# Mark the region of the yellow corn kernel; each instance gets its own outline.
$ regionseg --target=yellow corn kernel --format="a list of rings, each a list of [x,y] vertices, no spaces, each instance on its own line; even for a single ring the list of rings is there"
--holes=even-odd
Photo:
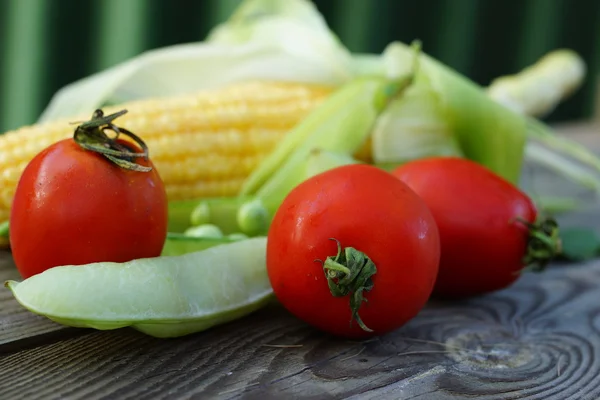
[[[195,94],[164,98],[145,99],[102,109],[106,115],[126,108],[128,112],[114,122],[140,136],[147,144],[151,158],[163,180],[170,200],[180,200],[207,197],[235,195],[248,175],[287,132],[328,96],[334,90],[328,87],[298,83],[270,82],[246,82],[224,88],[204,91]],[[0,135],[0,222],[8,219],[11,205],[18,180],[27,163],[44,148],[62,139],[72,137],[77,122],[89,120],[94,109],[88,115],[28,126]]]

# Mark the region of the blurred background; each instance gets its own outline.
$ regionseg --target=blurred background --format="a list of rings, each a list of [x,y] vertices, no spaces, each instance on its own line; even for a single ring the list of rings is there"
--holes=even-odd
[[[481,84],[486,85],[497,76],[514,73],[534,62],[551,50],[565,46],[577,51],[587,63],[588,71],[584,86],[545,120],[553,122],[593,119],[597,103],[596,77],[600,68],[600,0],[313,0],[330,27],[350,50],[358,52],[380,52],[391,41],[421,39],[425,51]],[[202,40],[211,27],[227,18],[241,0],[0,0],[0,132],[35,122],[55,91],[64,85],[111,66],[149,49],[175,44]]]

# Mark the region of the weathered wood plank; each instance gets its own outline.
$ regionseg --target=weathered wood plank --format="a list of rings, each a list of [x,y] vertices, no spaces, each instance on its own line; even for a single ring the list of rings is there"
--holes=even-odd
[[[471,397],[492,399],[597,399],[600,392],[600,262],[576,266],[555,266],[544,276],[528,275],[510,289],[469,301],[450,303],[432,303],[405,327],[391,334],[365,342],[354,342],[336,339],[312,329],[276,307],[212,330],[183,338],[167,340],[154,339],[128,329],[94,333],[0,357],[0,392],[2,398],[19,399],[181,398],[266,399],[335,399],[355,396],[361,399],[399,398],[456,399]],[[300,347],[268,347],[272,345],[292,345]]]
[[[25,345],[32,345],[45,338],[37,336],[49,334],[47,338],[49,340],[57,338],[55,332],[65,330],[65,328],[45,318],[32,314],[15,301],[10,291],[0,286],[0,353],[13,349],[17,349]],[[9,279],[20,279],[9,252],[5,251],[0,251],[0,285]],[[36,339],[29,344],[27,344],[28,339],[32,339]],[[3,346],[11,342],[13,346]]]

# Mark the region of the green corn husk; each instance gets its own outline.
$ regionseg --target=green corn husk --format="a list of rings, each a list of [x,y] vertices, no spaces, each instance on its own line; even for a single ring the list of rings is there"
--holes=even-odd
[[[382,117],[373,133],[373,158],[376,163],[401,163],[411,159],[434,155],[461,155],[481,163],[512,182],[517,182],[520,176],[527,134],[526,117],[512,111],[492,100],[476,84],[425,54],[421,54],[417,76],[415,83],[409,90],[406,97],[397,99]],[[383,52],[383,63],[393,62],[397,65],[410,65],[413,54],[410,47],[400,42],[394,42]],[[411,145],[414,150],[407,150],[407,143]]]
[[[559,136],[547,125],[530,115],[524,113],[528,110],[540,114],[555,107],[560,98],[568,97],[581,81],[581,60],[575,53],[562,50],[541,59],[542,67],[528,68],[516,75],[507,78],[512,85],[522,83],[520,92],[507,100],[480,86],[431,57],[422,52],[419,72],[413,85],[402,98],[397,99],[382,115],[373,133],[373,156],[375,163],[389,168],[417,158],[432,156],[462,156],[479,162],[515,184],[519,182],[522,167],[526,161],[531,161],[589,189],[600,193],[600,158],[585,147],[567,138]],[[408,63],[410,55],[409,46],[396,42],[389,45],[379,61],[382,65],[378,66],[376,57],[359,56],[361,68],[370,68],[384,71],[387,60],[394,59],[395,65]],[[569,63],[578,73],[571,72],[570,77],[560,76]],[[541,83],[557,86],[544,91],[533,92]],[[402,63],[397,58],[407,60]]]

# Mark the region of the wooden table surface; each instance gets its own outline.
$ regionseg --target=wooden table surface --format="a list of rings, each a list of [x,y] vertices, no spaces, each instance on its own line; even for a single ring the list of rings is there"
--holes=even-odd
[[[313,329],[275,305],[239,320],[204,332],[176,339],[155,339],[128,328],[112,331],[66,328],[28,312],[15,301],[8,289],[0,288],[0,399],[288,399],[507,399],[559,399],[590,400],[600,398],[600,260],[577,264],[554,264],[542,275],[528,274],[509,289],[468,301],[430,304],[410,323],[393,333],[363,342],[340,340]],[[526,169],[524,176],[542,192],[547,189],[589,199],[594,197],[563,180],[540,171]],[[589,209],[580,212],[561,215],[558,219],[563,226],[578,225],[600,228],[600,208],[595,200],[589,200]],[[600,152],[600,131],[596,125],[580,124],[560,127],[561,131]],[[0,252],[0,280],[19,279],[9,252]]]

